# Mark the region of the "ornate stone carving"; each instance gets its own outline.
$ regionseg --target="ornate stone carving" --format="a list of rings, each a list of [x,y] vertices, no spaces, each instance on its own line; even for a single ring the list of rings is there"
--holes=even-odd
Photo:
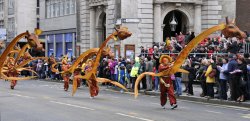
[[[154,0],[154,3],[166,3],[164,2],[172,3],[170,2],[175,3],[192,3],[201,4],[202,2],[202,0]]]
[[[89,6],[94,6],[107,5],[108,4],[108,0],[89,0]]]

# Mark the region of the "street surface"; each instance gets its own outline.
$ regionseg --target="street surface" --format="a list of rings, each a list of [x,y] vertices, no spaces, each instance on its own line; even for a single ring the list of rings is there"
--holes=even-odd
[[[68,92],[63,91],[63,83],[34,80],[28,81],[19,81],[14,90],[10,90],[8,82],[1,80],[0,83],[0,121],[250,121],[250,108],[245,108],[201,103],[182,100],[178,100],[178,108],[175,110],[171,110],[168,102],[167,109],[162,109],[159,103],[159,97],[143,95],[139,95],[138,99],[134,99],[133,95],[128,93],[121,93],[102,87],[98,96],[90,100],[88,88],[81,86],[74,97],[71,97],[71,87]]]

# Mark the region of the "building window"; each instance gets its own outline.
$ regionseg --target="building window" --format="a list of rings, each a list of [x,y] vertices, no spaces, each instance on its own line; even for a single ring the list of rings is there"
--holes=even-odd
[[[51,17],[51,5],[49,0],[46,0],[46,17],[49,18]]]
[[[9,15],[13,15],[14,13],[14,7],[15,9],[14,3],[15,5],[14,0],[9,0],[8,5],[8,13]]]
[[[13,39],[15,36],[15,22],[14,18],[8,18],[8,35],[9,39]]]
[[[46,0],[46,12],[47,16],[45,17],[49,18],[58,17],[68,15],[77,13],[76,12],[76,0]]]
[[[70,13],[70,0],[66,0],[65,5],[65,15],[69,15]]]
[[[52,13],[51,17],[56,17],[55,15],[56,13],[56,9],[55,11],[56,6],[55,1],[52,1],[52,10],[51,8]]]
[[[4,28],[4,20],[0,20],[0,28]]]
[[[4,11],[4,4],[3,0],[0,0],[0,12]]]
[[[76,12],[76,1],[74,0],[70,0],[70,6],[71,10],[70,8],[70,14],[75,14]]]
[[[60,8],[59,0],[56,0],[55,3],[55,9],[56,13],[55,11],[55,17],[56,17],[60,16],[60,12],[59,14],[60,10],[59,6]]]
[[[125,45],[125,57],[129,59],[133,59],[135,56],[135,45]]]
[[[65,0],[60,0],[59,5],[60,3],[60,16],[63,16],[64,14],[64,8]]]

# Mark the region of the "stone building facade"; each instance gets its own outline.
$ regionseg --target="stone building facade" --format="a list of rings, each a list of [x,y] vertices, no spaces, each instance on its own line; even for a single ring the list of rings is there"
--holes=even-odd
[[[237,0],[236,7],[236,23],[240,29],[246,31],[250,32],[250,14],[249,16],[250,10],[250,4],[249,0]]]
[[[77,22],[76,7],[76,0],[39,0],[40,8],[39,6],[40,14],[40,21],[39,23],[40,27],[43,31],[42,35],[40,37],[47,41],[45,41],[45,49],[46,50],[45,55],[48,56],[52,55],[52,54],[56,57],[61,57],[61,55],[69,54],[68,55],[69,58],[76,55],[76,47],[77,37],[76,32],[77,32],[76,28]]]
[[[33,29],[37,27],[37,0],[26,0],[25,2],[18,0],[0,0],[0,28],[3,28],[7,30],[7,39],[8,43],[10,41],[17,35],[28,30],[32,32],[35,30]],[[24,41],[26,40],[22,40],[20,41]]]
[[[174,33],[193,31],[197,34],[206,29],[223,22],[225,17],[228,16],[231,18],[235,18],[236,0],[80,0],[80,37],[81,41],[80,43],[82,52],[90,48],[94,47],[98,47],[105,37],[112,33],[114,31],[114,27],[117,25],[127,26],[133,34],[131,37],[124,41],[109,42],[109,46],[113,47],[117,58],[118,55],[125,56],[129,56],[134,54],[138,54],[140,50],[140,46],[151,47],[153,42],[163,42],[169,36],[173,36]],[[169,22],[173,15],[175,15],[178,22],[176,30],[173,34],[170,30]]]

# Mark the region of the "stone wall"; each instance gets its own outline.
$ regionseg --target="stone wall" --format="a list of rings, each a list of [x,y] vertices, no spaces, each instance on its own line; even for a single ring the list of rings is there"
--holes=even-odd
[[[249,16],[250,10],[250,4],[249,0],[237,0],[236,3],[236,23],[241,30],[245,30],[249,32],[250,32],[250,14]]]
[[[80,27],[81,25],[80,30],[80,36],[81,44],[80,42],[81,48],[81,53],[89,49],[90,43],[90,24],[89,15],[90,11],[89,10],[88,1],[84,0],[80,0],[81,7],[80,8]]]
[[[219,22],[222,18],[221,11],[222,11],[222,7],[219,2],[218,0],[205,0],[203,1],[202,10],[202,30],[205,30],[211,27],[219,24]]]
[[[140,0],[140,2],[138,4],[138,17],[140,20],[140,24],[139,22],[138,27],[139,31],[138,36],[139,41],[141,44],[138,48],[141,46],[145,46],[146,47],[148,45],[152,45],[153,40],[154,26],[154,14],[153,0]],[[160,14],[159,12],[158,14]]]

